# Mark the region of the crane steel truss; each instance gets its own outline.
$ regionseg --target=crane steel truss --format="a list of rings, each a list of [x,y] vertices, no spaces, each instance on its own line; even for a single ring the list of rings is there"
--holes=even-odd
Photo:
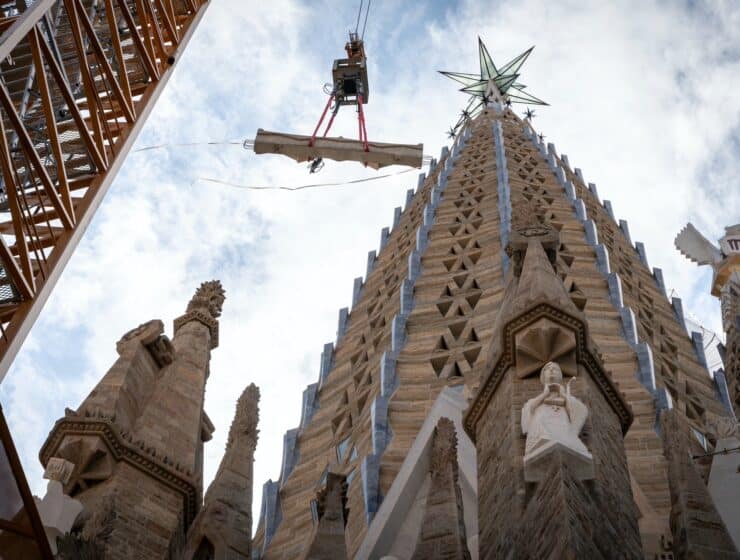
[[[0,307],[0,382],[106,192],[112,180],[172,72],[176,61],[208,6],[208,0],[34,0],[0,1]]]

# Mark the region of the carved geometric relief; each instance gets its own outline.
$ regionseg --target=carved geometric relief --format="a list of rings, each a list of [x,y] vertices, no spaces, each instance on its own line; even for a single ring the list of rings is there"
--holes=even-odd
[[[547,362],[556,362],[561,368],[565,375],[577,375],[576,354],[575,355],[576,344],[575,333],[547,319],[543,318],[522,330],[515,335],[516,352],[516,374],[520,379],[540,370]]]
[[[444,379],[462,377],[473,368],[481,351],[481,344],[475,329],[469,326],[465,319],[449,325],[448,332],[440,337],[434,350],[430,361],[437,376]]]
[[[75,468],[65,486],[65,493],[72,497],[81,492],[108,479],[113,474],[114,462],[104,442],[96,437],[66,437],[54,456],[62,458],[74,464]]]

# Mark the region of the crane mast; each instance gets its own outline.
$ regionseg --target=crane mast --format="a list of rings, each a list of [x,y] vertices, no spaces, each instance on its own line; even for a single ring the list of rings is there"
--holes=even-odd
[[[0,2],[0,382],[5,376],[13,359],[54,286],[168,80],[179,57],[208,6],[207,0],[7,0]]]

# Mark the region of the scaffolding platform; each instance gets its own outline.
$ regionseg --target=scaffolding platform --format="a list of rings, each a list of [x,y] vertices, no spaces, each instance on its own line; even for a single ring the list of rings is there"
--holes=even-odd
[[[254,153],[259,154],[275,154],[284,155],[293,159],[300,163],[318,158],[330,159],[337,161],[353,161],[360,162],[374,169],[392,165],[400,165],[419,168],[422,166],[423,144],[417,145],[368,142],[369,151],[365,151],[363,141],[348,139],[341,137],[329,137],[315,138],[312,146],[310,136],[273,132],[259,129],[254,142]]]

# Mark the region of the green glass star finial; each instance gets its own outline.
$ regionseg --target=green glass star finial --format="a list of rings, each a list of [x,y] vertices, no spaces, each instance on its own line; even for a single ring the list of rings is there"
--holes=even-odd
[[[479,37],[479,49],[480,75],[454,72],[440,71],[440,73],[464,85],[460,90],[471,95],[469,102],[463,113],[471,118],[477,115],[493,97],[504,103],[525,103],[531,105],[548,105],[546,102],[524,91],[525,85],[517,82],[520,69],[534,48],[533,46],[498,69],[485,45]],[[461,118],[456,125],[455,129],[463,123],[465,119]]]

